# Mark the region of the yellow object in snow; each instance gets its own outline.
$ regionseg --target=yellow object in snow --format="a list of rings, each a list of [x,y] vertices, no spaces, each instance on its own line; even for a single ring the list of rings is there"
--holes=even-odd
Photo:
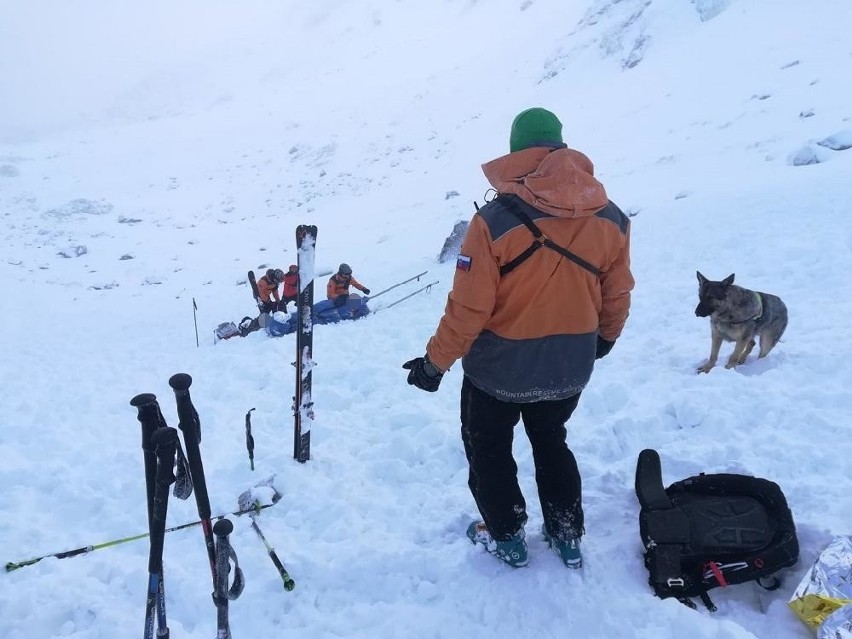
[[[818,639],[832,639],[844,637],[852,637],[852,536],[839,536],[834,538],[820,554],[813,566],[804,577],[796,589],[788,604],[795,614],[815,632]]]
[[[827,617],[843,606],[852,603],[852,599],[838,599],[822,594],[811,593],[798,598],[795,597],[788,602],[788,605],[799,618],[814,629],[820,626]]]

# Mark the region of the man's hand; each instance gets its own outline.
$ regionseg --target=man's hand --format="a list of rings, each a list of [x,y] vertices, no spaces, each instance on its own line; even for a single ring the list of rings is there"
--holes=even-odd
[[[604,339],[598,335],[597,340],[595,360],[600,359],[606,356],[612,349],[616,341],[609,341]]]
[[[403,364],[403,368],[410,371],[407,380],[409,385],[413,385],[421,389],[429,392],[433,392],[437,391],[444,373],[437,369],[429,360],[427,355],[422,356],[408,361]]]
[[[370,289],[365,287],[365,288],[362,289],[362,292],[366,295],[370,295]]]

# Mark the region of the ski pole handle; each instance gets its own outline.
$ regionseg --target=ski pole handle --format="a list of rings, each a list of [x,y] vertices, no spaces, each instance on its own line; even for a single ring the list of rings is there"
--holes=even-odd
[[[228,518],[223,518],[214,525],[214,534],[218,537],[224,537],[226,542],[228,537],[233,531],[233,524]]]
[[[176,399],[179,422],[178,428],[184,433],[185,438],[192,434],[197,444],[201,442],[200,422],[198,414],[193,404],[189,393],[189,389],[192,383],[192,377],[185,373],[177,373],[170,378],[168,382],[175,394]]]
[[[161,426],[166,424],[160,424],[161,413],[155,395],[151,393],[143,393],[135,396],[130,400],[130,404],[137,409],[137,418],[142,426],[142,447],[144,451],[153,453],[154,449],[151,445],[150,438],[154,431]]]

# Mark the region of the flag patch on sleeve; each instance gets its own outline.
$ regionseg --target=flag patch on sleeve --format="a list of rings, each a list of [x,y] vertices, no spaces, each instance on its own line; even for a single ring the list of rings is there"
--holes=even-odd
[[[472,263],[472,258],[465,255],[459,254],[457,259],[456,270],[469,271]]]

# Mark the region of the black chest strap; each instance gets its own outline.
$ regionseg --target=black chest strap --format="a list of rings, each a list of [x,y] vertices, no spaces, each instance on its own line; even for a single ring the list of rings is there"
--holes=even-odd
[[[504,276],[516,268],[525,261],[534,253],[543,246],[555,251],[577,265],[591,273],[596,277],[600,277],[601,271],[593,265],[567,249],[557,244],[545,236],[528,215],[521,207],[517,201],[517,195],[502,196],[508,212],[510,212],[530,230],[534,237],[533,243],[524,251],[512,260],[500,267],[500,275]]]

